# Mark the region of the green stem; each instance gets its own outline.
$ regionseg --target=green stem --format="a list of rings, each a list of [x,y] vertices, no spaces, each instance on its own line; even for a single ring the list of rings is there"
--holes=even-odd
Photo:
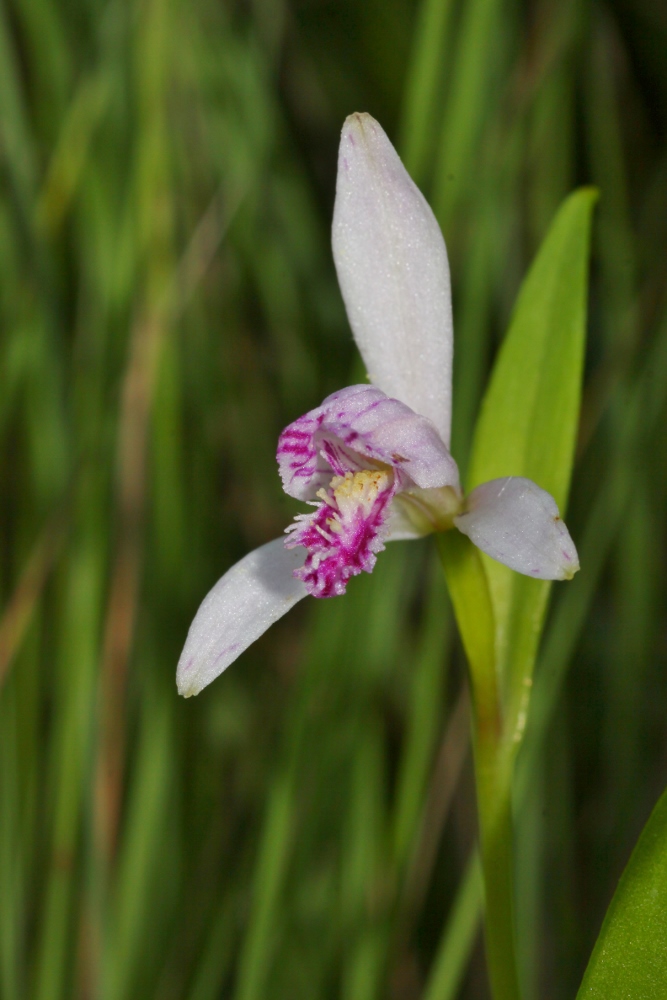
[[[485,889],[485,942],[489,977],[494,1000],[519,1000],[520,995],[516,956],[514,905],[513,852],[513,831],[511,807],[511,773],[503,766],[501,741],[489,740],[476,724],[475,768],[480,830],[482,865]]]
[[[485,574],[478,552],[466,537],[454,531],[438,536],[439,550],[463,643],[469,663],[474,706],[475,765],[482,861],[485,890],[485,937],[488,971],[493,1000],[520,1000],[514,926],[511,789],[514,754],[504,738],[503,715],[495,664],[495,638],[492,606]]]

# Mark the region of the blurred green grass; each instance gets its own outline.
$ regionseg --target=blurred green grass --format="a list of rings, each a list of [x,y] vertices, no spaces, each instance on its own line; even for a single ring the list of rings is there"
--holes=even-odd
[[[516,789],[519,934],[525,1000],[573,997],[617,878],[667,776],[665,748],[667,411],[667,18],[651,0],[533,0],[522,7],[497,0],[178,2],[10,0],[0,7],[0,452],[3,470],[0,497],[0,991],[1,1000],[290,998],[478,998],[487,996],[477,922],[480,903],[462,659],[431,545],[389,547],[372,578],[355,579],[345,600],[306,603],[271,631],[194,703],[176,699],[174,667],[192,615],[207,589],[234,559],[281,532],[296,508],[281,492],[274,462],[276,436],[286,423],[350,380],[357,364],[332,266],[329,237],[338,132],[346,113],[366,109],[381,120],[439,215],[451,257],[456,327],[454,451],[464,469],[480,396],[521,279],[561,199],[581,182],[599,186],[585,402],[568,522],[582,554],[582,572],[569,587],[557,587],[542,650]]]

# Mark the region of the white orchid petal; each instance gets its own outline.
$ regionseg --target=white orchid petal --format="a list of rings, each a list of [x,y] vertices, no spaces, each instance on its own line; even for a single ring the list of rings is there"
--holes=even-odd
[[[520,477],[508,477],[490,481],[477,487],[466,499],[465,512],[454,519],[456,527],[465,534],[485,553],[516,571],[538,579],[562,580],[571,578],[580,568],[576,549],[552,496],[528,479]]]
[[[432,420],[447,446],[450,440],[453,331],[449,269],[444,240],[432,210],[408,174],[381,126],[369,114],[355,114],[346,119],[341,138],[332,237],[334,260],[351,327],[372,384]]]
[[[286,550],[284,538],[279,538],[254,550],[233,566],[215,585],[201,604],[189,631],[177,670],[178,693],[186,697],[197,694],[220,674],[252,643],[306,594],[305,585],[291,574],[303,564],[306,552],[303,548]]]

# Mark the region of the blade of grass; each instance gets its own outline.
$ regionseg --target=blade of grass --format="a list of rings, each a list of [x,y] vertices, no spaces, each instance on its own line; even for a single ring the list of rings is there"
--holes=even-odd
[[[437,728],[442,717],[448,664],[448,651],[452,622],[447,607],[447,596],[439,566],[434,561],[430,576],[429,595],[424,617],[425,625],[421,648],[416,659],[405,742],[400,760],[391,836],[393,862],[398,871],[404,865],[417,828],[437,735]]]
[[[433,137],[435,132],[438,109],[438,97],[442,93],[444,70],[451,45],[454,0],[422,0],[416,19],[410,62],[404,86],[404,103],[399,146],[407,169],[417,184],[423,185],[432,157]]]
[[[17,756],[17,710],[15,692],[11,689],[3,692],[0,698],[0,883],[3,887],[3,902],[0,908],[0,990],[4,1000],[17,1000],[26,995],[26,986],[24,978],[25,964],[25,863],[27,859],[22,848],[20,825],[20,805],[19,770]]]
[[[68,994],[66,986],[75,889],[78,872],[78,854],[84,791],[87,783],[92,734],[91,725],[100,613],[104,566],[97,523],[94,518],[86,531],[75,530],[64,577],[63,597],[64,607],[57,644],[56,724],[52,738],[48,781],[52,796],[50,840],[47,879],[37,955],[34,967],[34,995],[37,1000],[59,1000]]]
[[[138,994],[137,986],[141,983],[143,969],[151,957],[151,938],[158,936],[160,919],[165,911],[156,905],[160,895],[158,875],[166,860],[165,833],[170,821],[169,792],[173,770],[171,748],[174,742],[169,694],[147,686],[151,697],[145,700],[140,742],[128,799],[127,816],[119,852],[117,873],[112,888],[107,910],[109,926],[99,984],[104,1000],[121,1000]],[[172,881],[178,877],[172,866],[167,876]]]
[[[494,98],[493,82],[503,51],[504,34],[507,24],[502,17],[502,3],[498,0],[471,0],[462,8],[462,22],[459,28],[448,97],[442,120],[436,163],[433,203],[436,216],[444,230],[465,193],[469,189],[488,102]]]
[[[443,932],[423,994],[423,1000],[454,1000],[458,995],[479,928],[479,917],[483,906],[484,886],[479,854],[475,851],[469,861],[462,879],[448,919]]]
[[[59,555],[66,536],[66,521],[62,513],[57,513],[45,526],[33,547],[27,562],[14,591],[0,618],[0,692],[5,682],[12,663],[19,649],[26,631],[31,621],[49,575]]]
[[[246,933],[239,957],[239,968],[234,996],[236,1000],[259,1000],[266,995],[275,944],[275,928],[282,886],[286,871],[293,832],[294,816],[294,794],[292,768],[278,774],[274,780],[269,799],[255,870],[252,889],[252,905]]]
[[[385,819],[383,802],[386,779],[382,732],[377,723],[366,727],[366,732],[360,743],[351,780],[350,804],[345,837],[341,881],[341,919],[345,935],[341,990],[342,1000],[372,1000],[376,997],[379,974],[385,958],[386,934],[383,926],[387,901],[383,880]]]

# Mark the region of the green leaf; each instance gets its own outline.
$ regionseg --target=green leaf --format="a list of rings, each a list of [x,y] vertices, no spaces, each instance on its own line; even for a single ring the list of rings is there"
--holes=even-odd
[[[567,498],[573,462],[580,403],[586,322],[587,274],[592,210],[598,194],[592,189],[583,189],[571,195],[561,207],[522,286],[507,335],[498,356],[476,428],[468,483],[470,489],[488,480],[509,475],[529,477],[553,495],[562,511]],[[495,618],[497,663],[508,704],[509,737],[518,744],[522,735],[533,666],[551,584],[522,576],[483,555]]]
[[[664,792],[642,833],[618,886],[609,908],[576,1000],[663,1000],[667,995],[667,792]]]
[[[459,531],[451,531],[437,535],[439,551],[461,638],[470,668],[476,702],[489,698],[491,691],[495,691],[494,630],[493,612],[487,581],[481,559],[481,552]]]

